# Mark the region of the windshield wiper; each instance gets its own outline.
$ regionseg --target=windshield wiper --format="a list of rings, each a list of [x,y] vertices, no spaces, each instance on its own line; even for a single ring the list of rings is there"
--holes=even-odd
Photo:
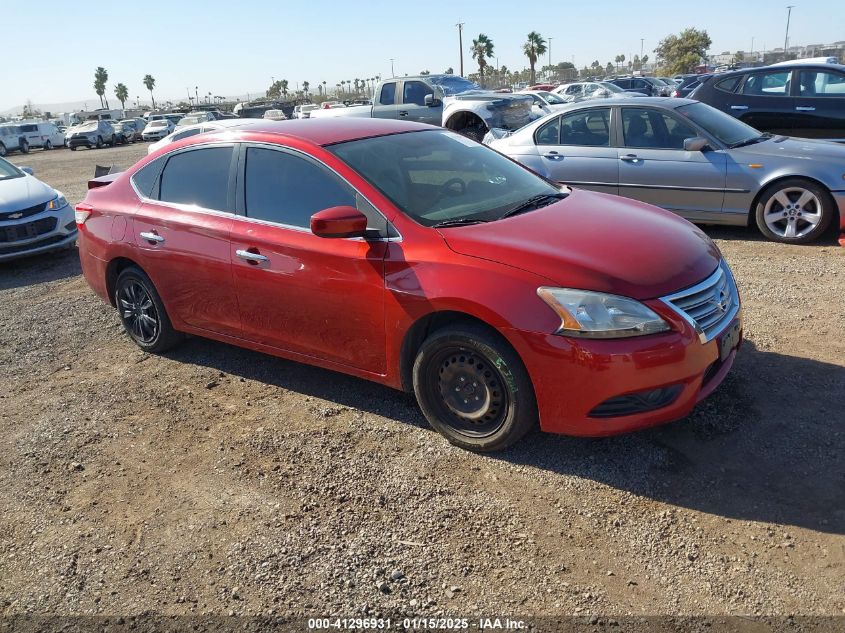
[[[729,145],[729,149],[733,149],[761,142],[768,139],[773,136],[769,133],[764,133],[759,136],[751,138]]]
[[[454,219],[444,220],[440,222],[433,224],[431,228],[443,228],[457,226],[477,224],[489,221],[476,218],[456,218]]]
[[[562,193],[548,194],[543,194],[531,197],[504,213],[499,219],[502,219],[516,215],[523,212],[541,207],[551,203],[555,200],[566,198],[568,194],[560,192]],[[546,200],[546,204],[541,204]]]

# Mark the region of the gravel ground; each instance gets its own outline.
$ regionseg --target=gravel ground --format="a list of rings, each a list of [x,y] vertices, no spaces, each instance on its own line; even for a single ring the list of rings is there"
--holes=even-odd
[[[76,250],[0,265],[0,486],[0,604],[4,614],[257,614],[286,616],[479,614],[568,615],[713,614],[841,615],[845,609],[845,251],[833,242],[794,248],[763,241],[754,230],[708,229],[735,271],[745,304],[746,341],[728,381],[686,419],[661,428],[611,439],[591,440],[535,434],[507,452],[484,457],[453,448],[427,426],[411,397],[361,380],[200,339],[192,339],[164,357],[143,354],[122,334],[116,313],[92,294],[82,278]],[[57,150],[10,157],[77,202],[96,163],[127,166],[146,152],[145,144],[94,151]]]

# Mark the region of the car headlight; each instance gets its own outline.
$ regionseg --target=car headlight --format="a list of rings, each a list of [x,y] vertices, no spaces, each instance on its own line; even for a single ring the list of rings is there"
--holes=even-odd
[[[47,203],[47,210],[57,210],[69,205],[65,197],[61,195],[58,195]]]
[[[648,307],[636,300],[611,294],[574,289],[547,287],[540,287],[537,291],[538,296],[546,302],[561,319],[561,325],[555,334],[592,338],[623,338],[651,334],[670,330],[669,324]]]

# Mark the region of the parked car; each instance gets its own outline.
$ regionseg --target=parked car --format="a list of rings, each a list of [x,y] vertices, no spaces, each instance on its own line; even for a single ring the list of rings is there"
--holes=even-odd
[[[184,128],[215,120],[215,118],[210,114],[206,112],[195,112],[187,115],[180,119],[173,131],[178,131]]]
[[[4,124],[0,126],[0,157],[6,156],[10,152],[15,151],[19,151],[24,154],[29,153],[29,144],[17,125]]]
[[[112,126],[115,132],[116,143],[123,144],[134,142],[135,134],[135,127],[122,121],[113,121]]]
[[[174,126],[178,125],[185,116],[183,113],[170,113],[164,114],[164,118],[172,122]]]
[[[77,236],[77,229],[74,218],[74,211],[62,194],[34,177],[32,169],[27,167],[19,168],[0,157],[0,262],[72,246]]]
[[[845,65],[827,64],[791,64],[789,65],[745,69],[712,76],[703,82],[688,96],[729,114],[758,129],[778,134],[845,142]]]
[[[263,116],[263,119],[268,120],[278,121],[287,120],[287,117],[282,109],[272,109],[266,111]]]
[[[185,127],[175,131],[156,142],[152,143],[148,146],[148,154],[151,154],[172,143],[186,138],[204,133],[233,128],[243,127],[249,125],[256,120],[246,119],[226,119],[217,121],[209,121]]]
[[[507,137],[489,141],[489,145],[553,181],[624,196],[665,208],[697,223],[746,226],[753,221],[770,240],[789,243],[808,243],[818,238],[836,217],[845,234],[845,147],[832,143],[766,135],[707,105],[689,100],[661,98],[633,102],[619,100],[574,104],[562,112],[533,123]]]
[[[687,98],[702,82],[712,76],[711,74],[690,74],[682,77],[679,82],[673,90],[670,96],[677,98]]]
[[[616,97],[619,98],[630,98],[647,96],[643,93],[632,91],[626,91],[611,82],[601,81],[594,82],[580,82],[565,84],[557,88],[554,92],[562,97],[568,102],[579,101],[591,99]]]
[[[558,84],[541,83],[530,86],[520,92],[528,92],[541,91],[550,92],[554,90],[558,85]]]
[[[71,150],[74,151],[80,147],[93,148],[101,149],[105,145],[114,146],[117,142],[117,135],[111,123],[106,119],[87,121],[68,130],[67,143]]]
[[[119,122],[129,125],[133,128],[133,140],[137,141],[142,139],[142,134],[144,129],[146,125],[146,121],[143,118],[137,117],[133,118],[125,119]]]
[[[662,81],[654,77],[637,77],[630,77],[616,78],[609,81],[623,90],[641,93],[647,96],[668,96],[672,89]]]
[[[96,179],[76,211],[82,269],[90,286],[117,309],[128,337],[146,352],[162,353],[189,333],[344,372],[414,393],[428,421],[454,444],[474,450],[501,450],[538,426],[545,431],[593,436],[625,432],[681,418],[718,387],[732,366],[741,338],[740,304],[734,280],[717,247],[698,228],[668,212],[618,197],[556,186],[490,149],[449,131],[409,122],[351,119],[255,123],[222,137],[194,137],[173,149],[144,158],[124,173]],[[122,217],[131,229],[119,234],[111,227]]]
[[[535,116],[540,117],[550,113],[560,107],[565,105],[569,102],[559,95],[546,91],[523,90],[519,94],[531,95],[533,102],[532,110]]]
[[[65,136],[54,123],[47,121],[20,123],[18,127],[21,133],[26,140],[30,148],[41,148],[48,150],[58,147],[63,147],[66,143]]]
[[[292,118],[297,119],[304,119],[309,118],[312,111],[316,110],[320,107],[315,104],[304,104],[295,106],[292,114]]]
[[[456,75],[426,75],[414,77],[390,78],[376,85],[374,106],[354,106],[336,112],[336,107],[312,111],[311,118],[362,117],[408,120],[442,126],[479,141],[490,128],[517,129],[530,121],[532,117],[533,98],[522,94],[502,94],[483,90],[476,84]]]
[[[149,121],[142,134],[143,141],[152,141],[161,139],[173,132],[175,128],[174,124],[170,119],[164,118]]]

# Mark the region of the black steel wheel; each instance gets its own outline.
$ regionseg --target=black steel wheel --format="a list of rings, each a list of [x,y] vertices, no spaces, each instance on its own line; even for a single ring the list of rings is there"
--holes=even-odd
[[[161,352],[171,347],[181,339],[181,335],[174,330],[159,296],[148,276],[139,269],[131,267],[121,272],[115,284],[114,301],[125,331],[139,347],[150,352]]]
[[[414,389],[420,406],[430,423],[452,443],[471,450],[482,451],[500,450],[514,443],[537,425],[537,411],[532,385],[524,366],[516,353],[496,332],[472,323],[438,330],[428,337],[419,350],[413,369]]]

